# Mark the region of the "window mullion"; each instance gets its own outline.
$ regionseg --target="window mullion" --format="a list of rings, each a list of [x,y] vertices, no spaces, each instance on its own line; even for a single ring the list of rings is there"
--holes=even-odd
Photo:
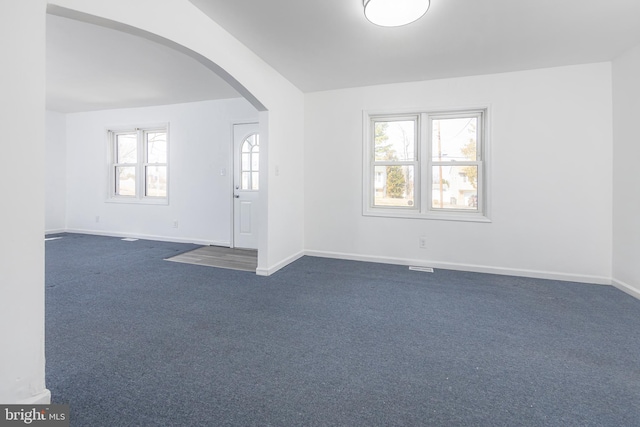
[[[136,168],[138,172],[136,182],[138,190],[138,198],[142,199],[146,197],[146,156],[146,145],[144,139],[144,131],[141,129],[137,129],[137,136],[138,156]]]
[[[431,206],[433,181],[432,170],[432,117],[426,113],[423,114],[425,123],[424,126],[425,130],[422,143],[425,145],[422,168],[425,176],[424,183],[425,181],[424,197],[422,203],[422,212],[425,213],[429,211]]]

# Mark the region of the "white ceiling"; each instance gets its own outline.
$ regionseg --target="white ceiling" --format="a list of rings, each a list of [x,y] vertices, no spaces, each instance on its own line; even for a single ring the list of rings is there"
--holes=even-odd
[[[175,50],[136,36],[59,16],[47,15],[47,60],[46,64],[47,92],[47,109],[66,113],[71,112],[171,104],[215,99],[236,98],[241,96],[218,76],[197,61]]]
[[[513,71],[593,62],[608,61],[640,43],[640,0],[433,0],[429,12],[418,22],[399,28],[376,27],[364,18],[362,0],[190,0],[304,92],[370,85]],[[197,61],[171,49],[132,35],[56,16],[48,15],[47,20],[47,103],[49,109],[65,112],[154,105],[237,97],[238,93]]]
[[[375,26],[365,19],[361,0],[190,0],[304,92],[377,84],[483,74],[593,62],[607,61],[640,43],[640,0],[432,0],[430,9],[422,19],[405,27],[387,28]]]

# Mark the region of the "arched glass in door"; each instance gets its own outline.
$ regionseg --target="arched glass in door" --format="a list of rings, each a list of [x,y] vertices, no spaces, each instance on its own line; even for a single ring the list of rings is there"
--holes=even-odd
[[[259,138],[258,134],[252,134],[245,139],[241,146],[241,190],[259,190]]]

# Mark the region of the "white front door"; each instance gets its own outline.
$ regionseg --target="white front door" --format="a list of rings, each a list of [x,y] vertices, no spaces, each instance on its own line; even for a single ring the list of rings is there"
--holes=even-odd
[[[259,126],[256,122],[251,124],[240,124],[234,125],[234,153],[233,212],[233,219],[234,247],[253,249],[257,249],[258,245],[257,211],[259,190],[259,157],[260,149],[258,132]]]

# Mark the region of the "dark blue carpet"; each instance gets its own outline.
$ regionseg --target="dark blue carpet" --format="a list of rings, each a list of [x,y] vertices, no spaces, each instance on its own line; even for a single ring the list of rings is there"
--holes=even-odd
[[[305,257],[267,278],[244,272],[162,261],[196,246],[150,241],[125,242],[115,238],[68,234],[46,244],[46,332],[47,384],[55,403],[70,403],[72,426],[609,426],[640,426],[640,302],[612,287],[441,270],[432,274],[409,271],[407,267]]]

